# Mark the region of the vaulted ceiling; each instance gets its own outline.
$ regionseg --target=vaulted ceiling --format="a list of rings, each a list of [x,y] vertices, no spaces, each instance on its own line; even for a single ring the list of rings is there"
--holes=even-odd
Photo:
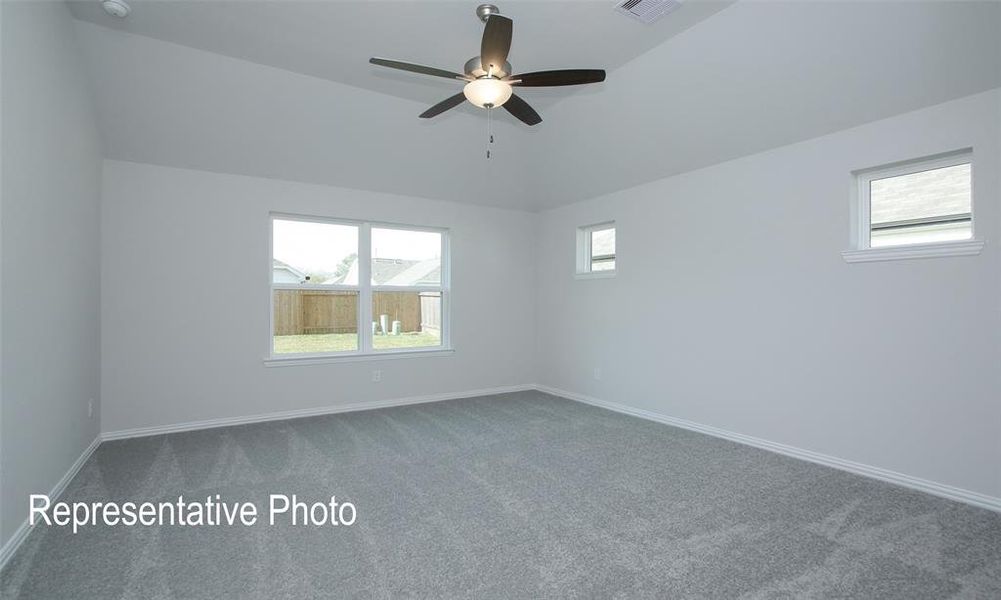
[[[417,113],[461,89],[451,81],[380,69],[366,63],[369,56],[396,58],[456,70],[477,52],[481,25],[472,12],[477,2],[216,2],[132,2],[133,14],[123,21],[105,15],[97,1],[79,0],[71,4],[90,72],[107,154],[116,159],[284,179],[531,210],[557,206],[991,88],[1001,86],[1001,3],[987,2],[685,2],[680,9],[650,26],[616,15],[611,2],[510,1],[497,3],[516,25],[510,60],[518,72],[551,68],[605,68],[610,72],[604,85],[518,92],[541,112],[544,122],[530,129],[498,110],[493,158],[485,160],[485,112],[468,105],[431,120],[418,120]]]

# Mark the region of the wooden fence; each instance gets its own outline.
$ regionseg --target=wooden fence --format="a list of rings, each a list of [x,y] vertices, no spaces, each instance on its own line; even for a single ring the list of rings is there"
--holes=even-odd
[[[441,336],[441,317],[442,313],[441,296],[440,292],[420,292],[421,322],[421,331]]]
[[[356,293],[340,291],[298,290],[275,290],[274,295],[274,335],[291,335],[337,333],[357,333],[358,297]]]
[[[339,333],[353,333],[357,332],[358,306],[358,296],[356,292],[320,290],[275,290],[274,295],[274,335],[293,335]],[[403,333],[426,331],[440,334],[441,324],[441,300],[439,292],[376,292],[373,296],[373,320],[378,322],[380,315],[388,315],[388,321],[401,321],[401,329]]]

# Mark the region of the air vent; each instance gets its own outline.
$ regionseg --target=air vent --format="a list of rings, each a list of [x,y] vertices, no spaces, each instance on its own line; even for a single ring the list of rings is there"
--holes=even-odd
[[[617,5],[616,10],[631,17],[648,24],[653,22],[673,11],[680,7],[681,3],[677,0],[625,0]]]

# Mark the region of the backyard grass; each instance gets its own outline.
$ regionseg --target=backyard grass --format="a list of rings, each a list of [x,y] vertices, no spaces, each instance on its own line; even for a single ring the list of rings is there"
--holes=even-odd
[[[342,334],[323,334],[274,336],[274,354],[311,353],[318,353],[357,350],[357,335],[352,333]],[[421,332],[419,333],[404,333],[400,335],[380,335],[374,336],[373,343],[375,349],[417,348],[440,345],[440,337],[431,334]]]

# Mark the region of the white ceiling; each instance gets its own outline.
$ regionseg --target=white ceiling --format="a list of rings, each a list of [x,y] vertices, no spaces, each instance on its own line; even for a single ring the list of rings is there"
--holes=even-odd
[[[691,1],[650,27],[615,14],[612,2],[498,1],[516,24],[511,60],[517,72],[550,68],[607,68],[608,82],[593,86],[519,92],[542,113],[544,123],[528,129],[500,111],[493,160],[484,160],[485,113],[468,105],[429,121],[415,118],[425,107],[459,90],[450,81],[381,69],[366,63],[369,56],[395,58],[456,70],[476,52],[482,26],[472,13],[476,2],[132,2],[134,12],[126,21],[107,17],[95,0],[71,3],[92,78],[107,153],[111,158],[294,180],[533,210],[564,204],[1001,85],[1001,2],[784,2],[743,0],[735,5]],[[484,179],[503,180],[501,185],[484,185]]]
[[[483,25],[474,14],[478,1],[294,1],[200,0],[136,1],[128,19],[110,18],[97,0],[76,0],[70,4],[76,18],[108,27],[408,99],[431,105],[458,91],[458,82],[395,71],[370,65],[368,59],[374,56],[403,60],[460,72],[466,60],[478,54]],[[613,1],[498,0],[502,13],[516,21],[510,61],[518,73],[555,68],[615,68],[730,4],[735,0],[695,1],[655,28],[647,28],[613,12]],[[560,90],[531,90],[527,93],[541,109],[578,90],[572,88]]]

